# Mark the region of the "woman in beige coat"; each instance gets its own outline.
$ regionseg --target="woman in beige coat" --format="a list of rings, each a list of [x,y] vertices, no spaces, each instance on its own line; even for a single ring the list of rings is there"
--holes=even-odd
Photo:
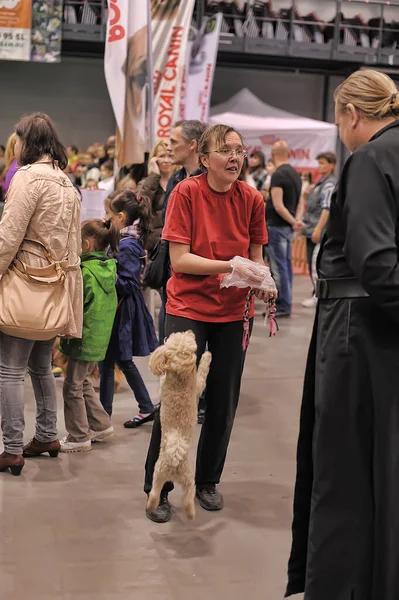
[[[82,284],[79,260],[81,249],[80,218],[80,197],[64,172],[68,162],[65,150],[61,144],[51,119],[46,115],[38,113],[23,118],[16,128],[16,158],[21,167],[12,180],[0,226],[0,276],[5,272],[15,257],[33,267],[43,267],[49,264],[41,245],[26,240],[34,240],[46,246],[55,260],[63,260],[67,254],[70,267],[76,267],[67,273],[67,284],[70,297],[70,317],[67,336],[81,338],[82,320]],[[4,451],[0,456],[0,472],[9,470],[15,475],[19,475],[24,465],[24,457],[37,456],[45,452],[55,458],[61,448],[57,438],[57,419],[56,390],[51,368],[53,341],[34,341],[13,337],[0,332],[0,398]],[[24,419],[24,381],[27,368],[30,374],[37,406],[36,429],[34,439],[23,448]]]

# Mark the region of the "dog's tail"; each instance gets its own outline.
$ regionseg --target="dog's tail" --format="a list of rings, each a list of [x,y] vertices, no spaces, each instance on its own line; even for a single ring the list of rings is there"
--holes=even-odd
[[[164,445],[164,457],[173,467],[177,467],[183,460],[186,456],[188,452],[190,444],[188,439],[183,436],[176,430],[171,430],[165,434]]]

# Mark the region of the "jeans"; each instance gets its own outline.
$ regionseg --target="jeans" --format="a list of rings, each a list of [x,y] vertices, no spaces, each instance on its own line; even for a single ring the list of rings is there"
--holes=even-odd
[[[46,443],[51,442],[57,439],[57,409],[56,388],[51,365],[54,340],[44,341],[32,341],[9,336],[0,332],[0,390],[1,424],[5,452],[18,455],[23,453],[23,437],[25,425],[24,414],[24,384],[27,367],[30,374],[36,402],[36,426],[35,437],[39,442]]]
[[[294,233],[290,226],[282,227],[268,226],[269,243],[268,246],[271,271],[276,283],[278,291],[278,298],[276,302],[277,312],[290,314],[292,309],[292,292],[293,278],[292,255],[292,245]]]
[[[199,488],[206,484],[219,484],[222,474],[240,395],[241,382],[246,354],[242,347],[243,331],[243,321],[206,323],[175,316],[167,315],[166,322],[166,335],[176,332],[191,330],[195,333],[198,349],[198,358],[204,353],[207,344],[209,350],[212,354],[212,361],[207,382],[206,395],[206,406],[205,421],[202,427],[197,451],[196,474],[196,484]],[[151,491],[154,469],[159,456],[161,441],[161,426],[159,409],[157,411],[145,467],[145,481],[144,490],[147,494]],[[173,490],[173,484],[169,482],[164,485],[164,493]],[[250,325],[252,330],[252,319]]]
[[[91,439],[90,433],[90,429],[95,432],[101,432],[106,430],[111,427],[110,417],[103,408],[90,380],[90,376],[95,366],[95,363],[86,361],[76,360],[69,358],[66,377],[63,385],[64,408],[65,425],[68,432],[68,441],[79,443],[80,442],[85,442]]]
[[[138,402],[139,408],[141,414],[148,414],[154,412],[154,407],[145,384],[139,371],[133,361],[121,361],[105,360],[98,363],[100,374],[100,402],[110,417],[112,415],[114,392],[114,368],[116,363],[123,373]]]

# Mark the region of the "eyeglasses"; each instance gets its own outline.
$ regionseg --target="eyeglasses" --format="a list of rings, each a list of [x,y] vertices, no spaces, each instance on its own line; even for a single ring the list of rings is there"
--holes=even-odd
[[[238,149],[236,150],[228,148],[223,148],[216,150],[207,152],[207,154],[214,153],[212,152],[217,153],[224,158],[230,158],[234,156],[235,155],[239,158],[246,158],[248,157],[248,153],[246,150],[242,149]]]

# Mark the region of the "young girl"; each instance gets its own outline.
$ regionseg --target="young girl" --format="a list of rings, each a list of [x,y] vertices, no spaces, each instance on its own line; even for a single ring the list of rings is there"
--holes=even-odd
[[[60,350],[69,357],[66,377],[63,390],[65,423],[68,434],[61,442],[61,452],[78,452],[91,450],[91,441],[102,441],[114,433],[109,416],[102,406],[94,390],[89,378],[97,362],[103,360],[106,354],[110,339],[117,306],[116,279],[116,260],[108,257],[106,251],[109,246],[113,252],[117,252],[120,235],[118,227],[108,226],[100,219],[91,219],[82,223],[82,249],[81,264],[84,289],[83,339],[62,340]]]
[[[116,257],[118,262],[116,287],[119,301],[110,343],[105,360],[99,364],[101,377],[100,384],[100,401],[107,412],[111,417],[114,392],[114,369],[115,363],[121,369],[138,402],[140,412],[123,426],[130,428],[135,428],[154,419],[155,409],[143,380],[132,359],[133,356],[147,356],[158,347],[153,321],[146,307],[141,290],[140,275],[145,254],[143,246],[150,232],[151,208],[149,200],[136,194],[130,190],[119,190],[110,195],[105,201],[106,223],[112,227],[117,227],[122,233],[119,251]]]

